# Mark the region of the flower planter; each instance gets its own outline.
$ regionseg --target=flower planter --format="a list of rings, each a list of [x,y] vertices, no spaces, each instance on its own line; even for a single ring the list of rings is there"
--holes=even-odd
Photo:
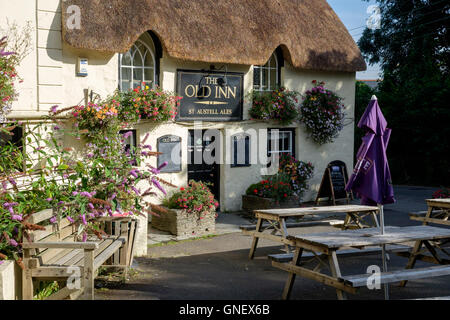
[[[253,210],[262,209],[285,208],[294,208],[299,206],[299,198],[295,196],[290,197],[285,201],[277,203],[275,199],[265,198],[255,196],[251,195],[242,195],[242,209],[247,213],[249,217],[254,217]]]
[[[215,230],[215,212],[209,212],[200,219],[197,213],[189,213],[185,210],[171,209],[164,207],[156,208],[158,207],[152,207],[152,211],[158,214],[159,217],[153,215],[151,223],[153,228],[163,231],[167,231],[174,235],[184,237],[195,236],[199,236],[213,233]]]

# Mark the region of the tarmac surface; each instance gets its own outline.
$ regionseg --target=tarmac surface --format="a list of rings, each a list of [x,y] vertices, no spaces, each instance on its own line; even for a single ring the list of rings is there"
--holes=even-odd
[[[267,254],[282,253],[282,246],[266,240],[260,240],[254,261],[247,259],[252,238],[241,234],[238,226],[250,222],[237,214],[220,214],[217,223],[218,235],[202,239],[174,241],[169,235],[150,230],[148,257],[136,258],[133,267],[137,274],[124,284],[114,288],[96,290],[96,299],[103,300],[267,300],[280,300],[288,273],[273,267],[267,258]],[[385,225],[397,226],[420,225],[407,217],[409,212],[427,210],[425,199],[429,199],[436,188],[401,186],[395,186],[396,204],[385,206]],[[404,289],[395,284],[390,285],[390,299],[417,299],[450,296],[450,276],[410,281]],[[311,280],[297,276],[291,295],[291,300],[336,300],[336,291],[332,288]],[[370,265],[381,265],[381,255],[340,258],[341,274],[364,274]],[[357,295],[349,295],[348,298],[354,300],[384,299],[384,291],[361,288]],[[329,226],[315,226],[313,227],[290,228],[289,233],[307,233],[331,231],[337,230]],[[392,254],[388,266],[389,270],[402,269],[408,260]],[[418,262],[416,266],[427,266],[427,263]],[[158,241],[172,241],[165,244],[158,244]]]

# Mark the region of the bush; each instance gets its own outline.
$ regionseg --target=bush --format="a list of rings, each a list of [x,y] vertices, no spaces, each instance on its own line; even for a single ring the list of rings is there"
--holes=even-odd
[[[443,188],[434,192],[432,196],[433,199],[437,199],[442,198],[447,199],[445,198],[450,198],[450,188]]]
[[[259,183],[250,185],[245,193],[248,195],[252,195],[264,198],[274,199],[278,202],[287,201],[294,193],[290,183],[290,178],[287,174],[283,173],[279,173],[269,178],[270,179],[260,181]]]
[[[284,88],[279,89],[268,92],[251,91],[251,96],[253,104],[249,112],[251,119],[262,120],[273,120],[282,125],[288,125],[298,118],[299,113],[298,108],[298,101],[297,97],[299,94],[294,91],[290,91]]]
[[[318,83],[315,79],[313,82],[314,87],[310,90],[306,91],[303,102],[300,109],[301,113],[300,117],[300,121],[303,122],[313,141],[320,145],[333,142],[343,128],[343,123],[345,115],[344,110],[343,99],[333,92],[324,87],[325,83],[323,82]]]
[[[207,214],[215,211],[219,204],[214,198],[214,196],[208,188],[207,184],[190,180],[188,187],[181,187],[178,192],[176,192],[169,197],[163,200],[163,205],[171,209],[181,209],[185,210],[190,213],[195,213],[199,215],[203,214]]]

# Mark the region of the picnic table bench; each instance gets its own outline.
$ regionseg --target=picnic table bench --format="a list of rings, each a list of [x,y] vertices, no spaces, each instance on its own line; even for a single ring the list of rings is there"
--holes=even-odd
[[[249,225],[240,226],[243,234],[253,236],[253,241],[250,249],[249,258],[253,260],[259,238],[263,238],[284,244],[287,252],[290,253],[290,245],[294,244],[288,237],[288,233],[287,229],[289,224],[285,220],[291,218],[302,218],[306,216],[318,215],[327,213],[338,214],[346,214],[345,220],[341,223],[337,220],[325,220],[321,221],[331,225],[338,226],[344,229],[364,228],[370,226],[378,226],[377,214],[379,213],[379,208],[373,206],[351,205],[343,205],[339,206],[322,206],[280,209],[254,210],[254,214],[257,219],[256,225],[247,226]],[[270,234],[263,232],[269,229],[274,229]],[[368,217],[372,218],[372,223],[366,221]],[[296,224],[290,224],[292,227]]]
[[[374,274],[342,275],[338,259],[338,252],[342,250],[357,249],[386,245],[389,249],[389,245],[395,245],[414,241],[426,243],[437,240],[450,239],[450,229],[427,226],[413,226],[411,227],[386,227],[386,234],[381,235],[379,228],[308,234],[296,235],[291,235],[287,237],[295,246],[294,258],[289,262],[272,261],[273,266],[289,273],[282,296],[283,299],[289,299],[296,275],[302,276],[322,283],[329,286],[336,288],[338,299],[347,299],[347,293],[356,294],[359,287],[367,286],[367,279]],[[385,272],[380,273],[380,284],[441,276],[450,275],[450,265],[440,265],[423,268],[408,268],[404,270]],[[314,254],[317,265],[311,269],[302,260],[304,251],[309,251]],[[331,275],[320,271],[325,267],[330,269]]]
[[[49,300],[76,299],[80,297],[90,300],[94,299],[94,280],[101,266],[110,267],[118,267],[123,269],[125,278],[133,259],[133,248],[135,233],[137,226],[137,220],[131,217],[103,217],[99,219],[101,229],[106,232],[108,236],[101,236],[102,240],[95,236],[89,236],[87,242],[77,242],[78,226],[72,224],[65,218],[54,223],[50,223],[50,218],[54,215],[53,210],[45,210],[32,215],[28,222],[44,226],[46,230],[38,230],[31,232],[29,238],[30,242],[25,238],[22,245],[23,251],[23,263],[25,267],[22,278],[23,300],[32,300],[34,295],[34,283],[40,281],[55,280],[60,284],[60,290],[48,297]],[[70,277],[79,277],[79,287],[68,285]]]

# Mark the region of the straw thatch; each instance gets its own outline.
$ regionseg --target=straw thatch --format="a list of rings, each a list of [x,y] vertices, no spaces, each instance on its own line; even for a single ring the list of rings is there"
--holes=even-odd
[[[353,72],[365,70],[366,66],[359,49],[343,24],[325,0],[125,0],[62,0],[63,24],[63,36],[66,42],[73,47],[111,52],[126,52],[142,33],[149,30],[153,31],[159,38],[168,55],[179,59],[204,62],[255,65],[265,64],[275,49],[281,45],[285,59],[295,67],[303,69]],[[69,16],[66,9],[71,5],[78,5],[81,10],[81,29],[72,29],[67,27],[66,20]]]

